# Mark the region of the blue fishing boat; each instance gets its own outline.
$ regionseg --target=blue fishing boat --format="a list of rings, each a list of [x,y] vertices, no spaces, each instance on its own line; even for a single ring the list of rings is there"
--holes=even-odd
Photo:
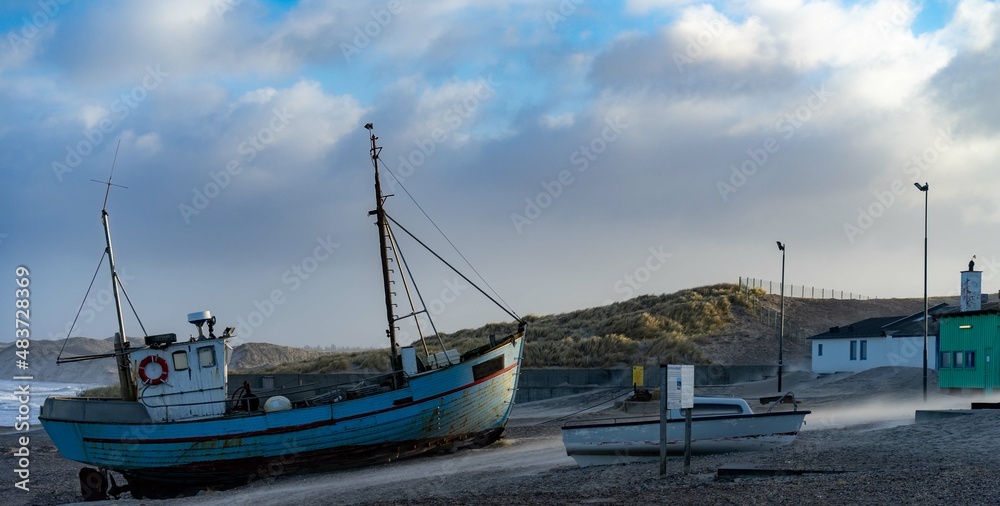
[[[179,342],[175,334],[146,335],[140,346],[126,338],[108,221],[107,192],[102,216],[118,318],[115,352],[105,355],[117,361],[122,398],[48,397],[38,418],[63,457],[95,467],[81,472],[81,486],[96,499],[128,489],[133,497],[167,497],[202,488],[224,489],[267,476],[383,463],[442,449],[488,445],[501,437],[512,407],[522,356],[526,325],[515,313],[498,303],[517,323],[511,334],[501,338],[489,336],[480,347],[461,353],[447,349],[432,354],[422,335],[419,346],[397,347],[396,322],[426,313],[426,309],[413,309],[408,315],[396,316],[389,262],[404,266],[393,229],[407,230],[386,213],[380,181],[377,139],[368,123],[375,178],[375,216],[380,241],[391,372],[354,385],[330,386],[301,395],[251,394],[248,384],[230,394],[228,363],[233,328],[226,328],[221,336],[214,335],[216,319],[208,310],[188,314],[188,321],[198,328],[198,337]],[[114,485],[113,471],[127,479],[127,488]],[[457,273],[492,301],[497,301],[459,272]]]

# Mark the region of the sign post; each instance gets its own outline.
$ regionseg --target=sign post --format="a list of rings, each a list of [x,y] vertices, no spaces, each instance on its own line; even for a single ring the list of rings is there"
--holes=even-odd
[[[660,477],[666,476],[666,446],[667,424],[667,403],[668,380],[667,365],[660,364],[660,407],[659,411],[660,417],[660,453],[659,457],[660,467]]]
[[[660,462],[660,473],[663,477],[666,473],[667,420],[669,409],[683,409],[685,416],[685,474],[689,473],[690,465],[691,409],[694,403],[694,365],[675,365],[671,364],[666,366],[661,365]]]
[[[684,474],[690,474],[691,449],[692,414],[692,408],[684,408],[685,416],[685,442],[684,465]]]

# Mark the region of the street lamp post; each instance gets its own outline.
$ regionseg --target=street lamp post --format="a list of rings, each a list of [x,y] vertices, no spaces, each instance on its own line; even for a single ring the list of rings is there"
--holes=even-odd
[[[927,401],[928,352],[928,291],[927,287],[928,257],[928,239],[927,228],[929,185],[926,181],[924,184],[914,183],[915,187],[925,194],[924,252],[924,316],[923,314],[924,326],[923,355],[923,401]]]
[[[780,306],[779,344],[778,365],[778,374],[777,387],[779,394],[782,390],[783,360],[783,345],[784,323],[784,291],[785,269],[785,245],[777,240],[777,245],[782,254],[782,262]]]

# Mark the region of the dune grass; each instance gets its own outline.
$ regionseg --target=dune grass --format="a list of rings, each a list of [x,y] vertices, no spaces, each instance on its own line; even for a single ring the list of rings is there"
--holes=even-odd
[[[291,374],[316,373],[327,373],[353,371],[368,371],[375,372],[388,371],[390,367],[390,361],[388,348],[349,352],[334,352],[318,358],[306,361],[283,364],[251,370],[256,373]]]
[[[676,363],[709,364],[699,345],[714,336],[726,332],[734,321],[733,306],[750,306],[765,293],[759,289],[744,291],[734,284],[719,284],[660,295],[644,295],[622,302],[560,314],[543,316],[529,315],[523,319],[529,324],[523,366],[531,368],[554,367],[582,368],[639,365],[662,360]],[[252,372],[279,373],[320,373],[350,371],[382,372],[389,370],[389,355],[387,349],[345,353],[335,353],[313,360],[270,367]],[[491,323],[476,329],[466,329],[441,336],[446,346],[464,352],[483,345],[491,334],[499,338],[516,332],[516,323]],[[432,353],[440,350],[435,339],[430,339],[427,344]]]

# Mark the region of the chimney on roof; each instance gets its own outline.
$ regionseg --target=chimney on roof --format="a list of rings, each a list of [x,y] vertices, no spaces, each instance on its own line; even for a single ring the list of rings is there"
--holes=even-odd
[[[962,312],[969,311],[977,311],[981,309],[981,284],[982,272],[972,270],[974,266],[974,261],[970,261],[969,265],[970,270],[961,272],[961,288],[960,309]]]

